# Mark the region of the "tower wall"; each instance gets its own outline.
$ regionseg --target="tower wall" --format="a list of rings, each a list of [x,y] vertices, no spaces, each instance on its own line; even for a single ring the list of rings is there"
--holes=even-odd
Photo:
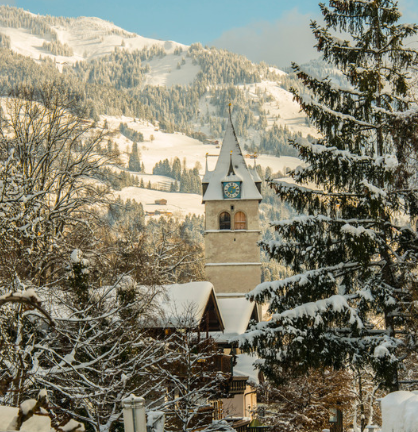
[[[237,231],[221,230],[223,231],[211,232],[205,232],[205,256],[206,264],[213,263],[260,263],[260,250],[257,244],[260,236],[260,231],[249,231],[241,230]]]
[[[260,190],[261,180],[255,169],[250,171],[243,155],[232,122],[230,104],[229,115],[229,120],[222,145],[214,171],[209,171],[207,164],[205,174],[202,180],[206,219],[205,238],[206,277],[214,285],[216,292],[229,293],[246,293],[255,288],[261,281],[261,273],[260,252],[258,242],[260,236],[259,221],[259,202],[263,199]],[[228,212],[230,217],[223,215],[220,219],[222,212]]]
[[[213,284],[217,293],[247,293],[256,287],[261,282],[261,264],[256,264],[252,263],[251,265],[206,265],[205,268],[207,280]]]
[[[257,200],[220,200],[216,201],[206,201],[205,204],[206,230],[219,230],[219,216],[224,210],[231,214],[231,219],[232,221],[235,214],[240,211],[246,213],[247,225],[247,230],[259,230],[259,224],[258,211],[259,205]]]
[[[206,277],[214,286],[217,293],[245,293],[255,288],[261,281],[261,274],[260,251],[257,243],[260,237],[258,214],[258,201],[242,200],[226,200],[222,201],[212,201],[206,202],[205,264]],[[225,211],[230,213],[232,222],[236,212],[245,212],[247,225],[245,230],[219,230],[219,215]]]

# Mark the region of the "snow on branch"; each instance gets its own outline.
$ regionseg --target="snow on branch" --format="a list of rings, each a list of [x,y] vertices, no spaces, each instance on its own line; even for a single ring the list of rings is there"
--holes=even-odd
[[[277,291],[293,286],[297,286],[301,287],[305,285],[310,284],[312,279],[316,279],[322,276],[329,277],[334,273],[339,273],[344,270],[348,270],[353,271],[360,268],[360,264],[352,262],[354,263],[341,263],[336,265],[313,270],[309,270],[302,274],[291,276],[281,280],[275,281],[264,282],[260,284],[253,290],[247,294],[247,298],[252,301],[256,300],[258,301],[262,301],[271,296],[275,295]]]
[[[49,313],[41,306],[41,302],[39,298],[36,294],[34,289],[30,288],[23,291],[18,290],[14,292],[10,292],[1,296],[0,297],[0,307],[6,304],[11,303],[16,303],[26,305],[30,309],[35,309],[41,313],[41,315],[49,321],[50,325],[54,325],[54,321],[51,317]]]

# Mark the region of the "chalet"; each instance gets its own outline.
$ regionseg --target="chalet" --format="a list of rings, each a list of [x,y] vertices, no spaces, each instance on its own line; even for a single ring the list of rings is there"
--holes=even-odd
[[[188,329],[194,331],[198,341],[204,338],[213,340],[218,351],[214,365],[216,370],[230,375],[227,385],[226,392],[223,397],[216,397],[210,400],[213,418],[218,420],[226,417],[233,421],[233,427],[237,430],[244,430],[252,420],[257,406],[255,386],[262,379],[253,366],[255,358],[242,353],[229,342],[230,339],[245,332],[251,320],[259,320],[258,308],[254,303],[247,300],[243,294],[216,294],[213,285],[209,282],[191,282],[184,284],[165,285],[163,294],[156,300],[161,312],[154,322],[149,324],[151,330],[156,337]]]
[[[157,199],[156,201],[155,199],[155,204],[158,205],[167,205],[167,200],[165,199]]]
[[[189,282],[191,283],[167,285],[163,286],[164,291],[156,301],[159,307],[161,314],[152,325],[153,328],[160,329],[166,334],[177,329],[195,329],[198,334],[198,338],[202,334],[209,338],[210,332],[224,332],[224,327],[223,320],[221,315],[213,286],[210,282]]]
[[[222,348],[225,354],[232,354],[235,358],[235,362],[232,373],[230,390],[229,388],[230,397],[222,399],[223,411],[232,417],[252,419],[257,406],[256,390],[254,385],[262,382],[263,378],[261,374],[254,368],[253,364],[256,358],[242,352],[231,344],[230,340],[244,333],[247,329],[251,320],[260,321],[258,308],[254,302],[250,302],[243,294],[217,293],[218,304],[224,321],[225,328],[223,332],[216,332],[211,334],[218,346]]]

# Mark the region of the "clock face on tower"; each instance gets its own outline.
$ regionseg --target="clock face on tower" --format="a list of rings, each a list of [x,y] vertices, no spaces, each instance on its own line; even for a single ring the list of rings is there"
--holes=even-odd
[[[240,198],[241,189],[240,187],[240,183],[238,182],[226,182],[224,183],[223,184],[223,188],[224,198]]]

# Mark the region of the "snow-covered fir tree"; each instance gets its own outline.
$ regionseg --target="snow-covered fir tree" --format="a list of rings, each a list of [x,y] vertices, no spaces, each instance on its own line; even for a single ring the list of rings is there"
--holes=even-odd
[[[138,143],[134,141],[132,148],[132,152],[129,157],[129,170],[132,171],[141,171],[140,153],[138,149]]]
[[[393,390],[399,387],[399,371],[408,352],[416,349],[416,335],[409,331],[408,320],[416,314],[411,307],[411,299],[417,280],[417,236],[409,224],[417,215],[417,189],[413,183],[412,152],[416,133],[416,110],[408,87],[410,66],[416,63],[418,53],[404,43],[406,38],[417,34],[418,26],[397,23],[401,15],[394,0],[330,0],[329,5],[319,4],[326,24],[322,27],[314,21],[311,26],[324,59],[343,73],[347,82],[344,87],[338,86],[328,79],[313,77],[294,64],[294,70],[308,91],[302,92],[294,91],[295,97],[323,137],[312,143],[305,139],[297,139],[292,143],[306,164],[293,172],[294,183],[276,180],[270,183],[280,197],[293,205],[300,215],[289,220],[271,222],[281,239],[261,244],[272,258],[289,266],[292,276],[280,281],[262,283],[250,293],[250,297],[261,303],[269,301],[272,320],[254,326],[240,341],[242,346],[255,350],[265,361],[260,367],[267,376],[279,380],[290,374],[304,373],[310,368],[329,366],[338,369],[348,364],[358,370],[370,368],[379,384]]]

